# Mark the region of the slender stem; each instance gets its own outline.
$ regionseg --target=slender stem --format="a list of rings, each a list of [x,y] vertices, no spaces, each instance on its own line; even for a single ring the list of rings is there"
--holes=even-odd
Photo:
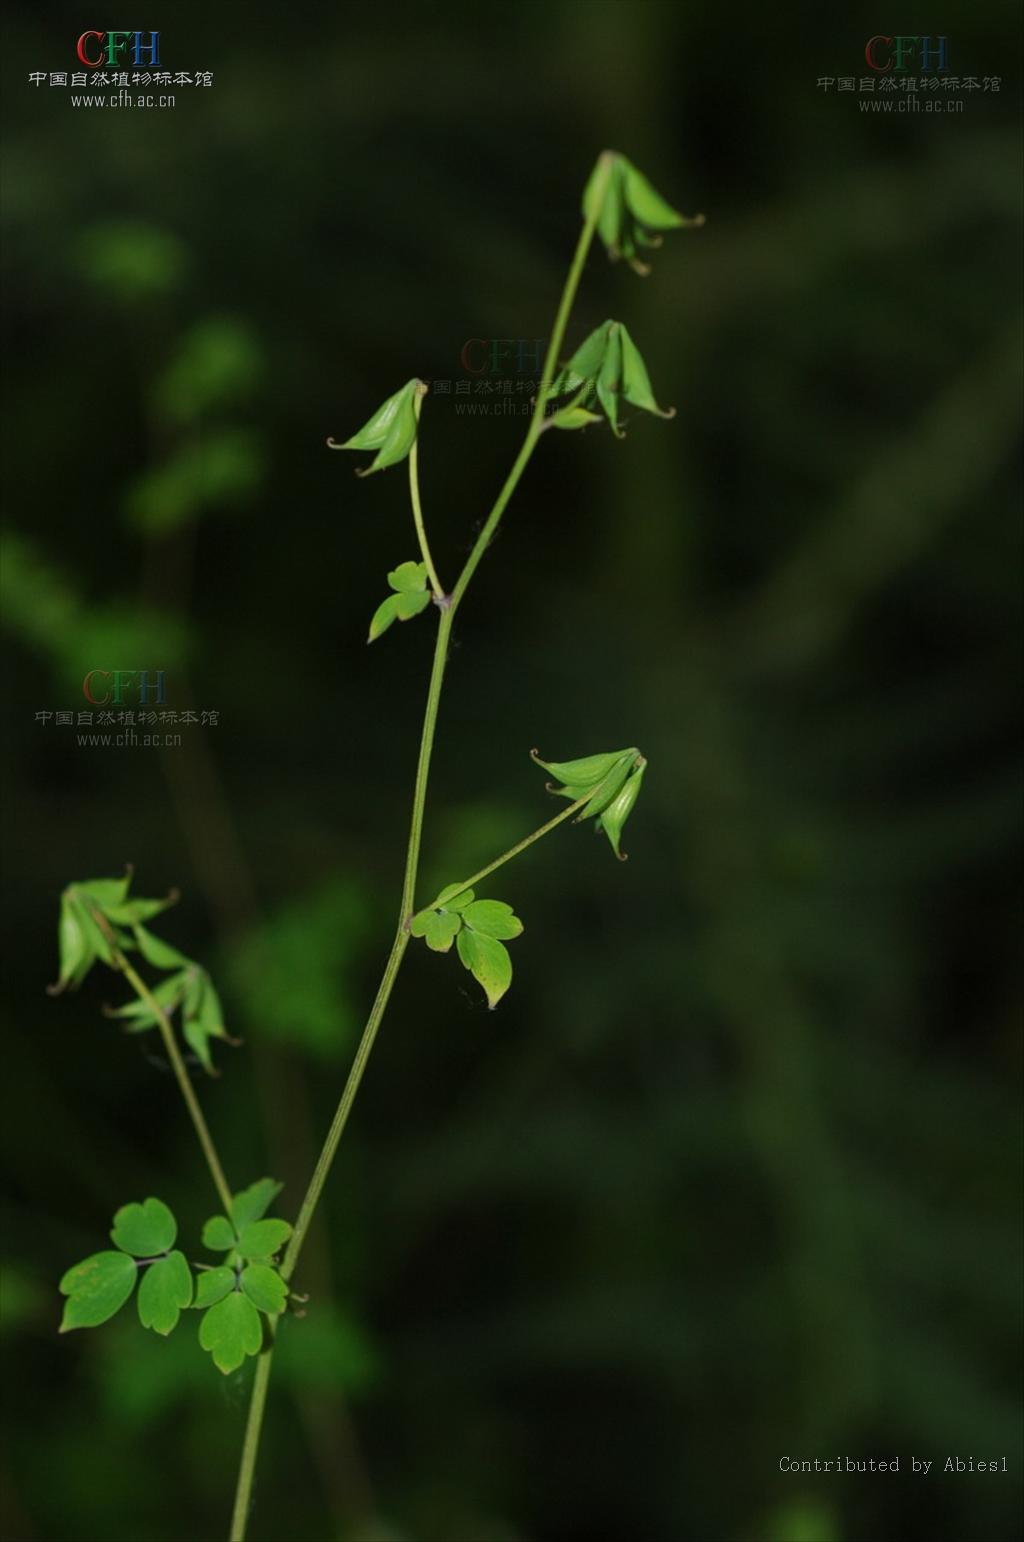
[[[451,611],[457,609],[525,468],[544,428],[544,415],[556,376],[556,367],[569,317],[595,231],[613,165],[613,156],[605,151],[599,161],[599,176],[589,214],[582,229],[561,297],[544,362],[540,387],[524,444],[472,549],[451,595]]]
[[[590,789],[580,798],[561,811],[557,815],[481,869],[459,884],[457,889],[449,886],[445,903],[449,904],[452,899],[501,867],[577,813],[595,797],[597,789]],[[426,909],[436,908],[440,902],[440,896],[429,904]]]
[[[410,936],[404,925],[400,925],[390,952],[376,998],[362,1036],[339,1103],[318,1159],[281,1266],[281,1274],[286,1281],[290,1279],[295,1267],[359,1087]]]
[[[422,557],[426,566],[435,598],[440,600],[445,598],[445,593],[433,561],[427,538],[420,496],[418,473],[418,449],[419,439],[417,426],[417,433],[408,456],[410,493],[415,527]],[[418,426],[423,396],[427,389],[425,385],[421,385],[414,399],[414,410]]]
[[[414,787],[413,802],[399,916],[399,932],[402,933],[413,910],[427,788],[434,740],[454,613],[453,605],[441,611],[424,714]]]
[[[429,770],[453,619],[461,600],[530,459],[544,425],[545,410],[555,376],[554,370],[612,169],[612,157],[606,152],[599,161],[602,173],[566,279],[547,350],[540,387],[524,443],[482,527],[446,606],[441,612],[422,727],[398,925],[378,991],[338,1105],[305,1196],[280,1270],[285,1279],[291,1278],[347,1122],[409,940],[407,924],[413,910]],[[231,1542],[244,1542],[271,1361],[271,1349],[266,1349],[257,1366],[234,1507]],[[418,466],[415,440],[410,455],[410,488],[419,543],[436,595],[444,597],[427,546],[418,489]],[[549,822],[548,829],[574,812],[574,805]],[[545,832],[541,830],[516,849],[521,849]]]
[[[120,951],[114,950],[114,961],[138,995],[154,1016],[175,1076],[190,1115],[220,1201],[226,1214],[230,1216],[232,1197],[218,1154],[181,1054],[169,1019],[142,978]]]
[[[268,1336],[268,1341],[257,1360],[243,1444],[230,1533],[230,1542],[244,1542],[265,1406],[274,1350],[274,1337],[272,1331]]]

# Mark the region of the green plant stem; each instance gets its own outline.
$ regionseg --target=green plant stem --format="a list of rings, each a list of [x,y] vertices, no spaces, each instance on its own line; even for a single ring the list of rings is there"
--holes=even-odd
[[[371,1012],[362,1036],[341,1097],[300,1210],[280,1271],[285,1281],[290,1280],[355,1098],[395,981],[410,935],[404,926],[400,926],[392,946]]]
[[[445,598],[445,593],[432,558],[427,538],[419,488],[418,467],[418,446],[419,436],[417,427],[417,433],[408,456],[410,495],[415,527],[422,557],[425,564],[435,598],[441,600]],[[418,426],[423,396],[427,389],[423,385],[417,392],[414,402],[414,410]]]
[[[527,434],[516,460],[483,526],[452,592],[451,612],[457,609],[527,464],[544,428],[544,416],[557,372],[556,367],[569,317],[595,231],[613,163],[610,153],[605,151],[600,159],[601,173],[591,211],[582,229],[561,297],[544,362],[540,386]]]
[[[429,772],[452,625],[457,609],[529,461],[544,426],[544,416],[566,327],[595,231],[613,160],[607,152],[600,158],[603,175],[575,251],[556,314],[543,369],[543,377],[523,445],[479,533],[446,606],[441,610],[420,740],[398,926],[377,993],[342,1094],[318,1158],[280,1271],[287,1280],[292,1276],[355,1099],[409,939],[408,925],[413,909]],[[265,1349],[257,1367],[234,1506],[231,1542],[244,1542],[273,1349]],[[415,440],[410,455],[410,486],[413,493],[413,511],[423,555],[436,592],[443,594],[430,561],[419,501]],[[570,807],[549,824],[554,825],[574,811]],[[540,837],[538,831],[526,844]]]
[[[220,1201],[226,1215],[230,1217],[232,1197],[218,1154],[180,1051],[169,1019],[139,974],[120,951],[114,950],[114,961],[140,998],[154,1016],[176,1079],[188,1110]]]
[[[244,1542],[247,1520],[274,1350],[274,1334],[270,1330],[267,1343],[257,1359],[243,1444],[230,1532],[230,1542]]]

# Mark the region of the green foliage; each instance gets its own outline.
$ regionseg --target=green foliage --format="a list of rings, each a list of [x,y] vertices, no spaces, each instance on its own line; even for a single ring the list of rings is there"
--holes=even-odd
[[[602,409],[616,437],[625,437],[618,420],[620,403],[625,402],[654,415],[667,419],[675,416],[675,409],[662,410],[655,401],[646,365],[623,323],[608,319],[592,332],[556,377],[552,391],[554,397],[572,395],[572,402],[548,419],[548,427],[577,428],[597,419],[592,407],[596,404]]]
[[[177,1222],[166,1204],[151,1196],[141,1203],[131,1203],[116,1211],[110,1236],[117,1250],[94,1254],[66,1271],[58,1286],[66,1300],[60,1331],[99,1326],[115,1315],[129,1298],[142,1271],[137,1304],[141,1325],[165,1336],[175,1328],[181,1311],[192,1301],[192,1275],[184,1255],[172,1247],[177,1237]]]
[[[205,1312],[200,1324],[199,1339],[201,1347],[210,1353],[217,1368],[226,1375],[238,1369],[246,1357],[258,1354],[263,1344],[263,1330],[259,1312],[237,1284],[230,1292]]]
[[[148,1257],[165,1253],[173,1246],[177,1233],[177,1224],[171,1211],[159,1199],[149,1198],[142,1203],[134,1203],[124,1206],[116,1212],[111,1237],[117,1247],[137,1257]]]
[[[377,450],[377,454],[369,467],[357,469],[356,475],[365,476],[399,463],[407,457],[416,439],[418,428],[418,406],[427,388],[421,380],[413,378],[386,400],[356,434],[342,444],[329,439],[328,444],[331,449]]]
[[[105,1251],[87,1258],[67,1271],[60,1281],[59,1290],[69,1298],[65,1305],[60,1331],[65,1332],[77,1328],[98,1326],[114,1315],[130,1296],[136,1282],[137,1266],[134,1260],[123,1252]]]
[[[194,1306],[204,1311],[199,1336],[201,1346],[210,1352],[217,1367],[226,1375],[237,1369],[246,1356],[258,1353],[264,1339],[259,1313],[275,1317],[287,1308],[288,1286],[271,1261],[292,1234],[290,1223],[264,1215],[281,1188],[280,1182],[264,1177],[233,1197],[231,1218],[221,1215],[210,1218],[203,1227],[202,1242],[210,1250],[229,1254],[225,1264],[199,1273]]]
[[[428,584],[426,564],[422,562],[408,561],[401,564],[387,575],[388,584],[395,592],[384,600],[375,612],[370,624],[368,641],[372,642],[384,632],[395,620],[405,621],[422,612],[430,602],[431,596]]]
[[[437,952],[448,952],[455,940],[459,957],[465,967],[484,989],[489,1006],[492,1010],[510,986],[512,975],[511,959],[503,943],[521,935],[524,926],[509,904],[495,900],[475,900],[474,890],[452,884],[442,891],[435,905],[415,914],[409,923],[410,934],[424,940],[429,948]]]
[[[664,200],[647,179],[626,157],[617,152],[606,152],[598,161],[584,191],[582,209],[585,217],[597,216],[597,230],[613,261],[624,257],[635,272],[646,277],[650,269],[637,255],[637,247],[656,248],[662,244],[661,232],[683,228],[698,228],[704,224],[703,214],[688,218],[681,215]],[[607,160],[612,164],[605,182]]]
[[[161,1335],[168,1335],[177,1324],[181,1310],[191,1305],[193,1290],[192,1274],[182,1251],[174,1251],[150,1265],[143,1276],[138,1298],[138,1313],[143,1326],[151,1328]]]

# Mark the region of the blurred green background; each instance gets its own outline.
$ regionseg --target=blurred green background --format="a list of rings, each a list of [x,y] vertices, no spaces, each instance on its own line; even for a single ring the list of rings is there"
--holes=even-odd
[[[293,1215],[350,1060],[394,924],[432,618],[363,644],[387,569],[414,554],[403,469],[357,483],[353,458],[325,451],[411,374],[449,384],[425,405],[421,476],[437,562],[450,583],[516,451],[526,419],[499,406],[502,378],[466,374],[465,341],[545,338],[579,227],[579,192],[600,147],[623,149],[703,231],[669,237],[646,281],[592,253],[568,340],[609,315],[625,319],[675,420],[544,439],[458,619],[431,785],[421,894],[482,863],[551,812],[527,750],[558,758],[636,742],[652,763],[621,866],[585,831],[564,830],[509,869],[498,890],[526,920],[512,992],[493,1016],[455,960],[411,949],[301,1271],[309,1315],[285,1326],[257,1487],[252,1539],[455,1542],[1007,1542],[1019,1526],[1018,758],[1019,16],[997,0],[915,13],[793,5],[779,18],[700,3],[424,4],[370,7],[176,7],[119,19],[161,29],[164,67],[215,74],[162,113],[73,110],[67,89],[30,87],[29,71],[71,70],[78,33],[119,20],[65,4],[11,9],[5,33],[7,932],[4,1537],[13,1542],[170,1542],[225,1534],[249,1374],[219,1378],[186,1328],[164,1343],[124,1314],[104,1331],[58,1339],[60,1272],[102,1243],[116,1205],[156,1191],[194,1232],[213,1209],[207,1177],[157,1043],[121,1035],[100,1009],[123,993],[96,970],[78,996],[49,999],[59,889],[134,862],[140,892],[184,891],[162,934],[210,964],[243,1049],[219,1048],[220,1078],[199,1088],[234,1182],[274,1172]],[[955,115],[869,114],[818,78],[862,77],[865,39],[898,26],[947,34],[954,72],[1002,80]],[[220,712],[168,751],[89,747],[40,711],[80,710],[87,669],[165,668],[169,707]],[[899,1477],[782,1474],[780,1457],[900,1457]],[[943,1475],[955,1456],[1009,1459],[1007,1475]]]

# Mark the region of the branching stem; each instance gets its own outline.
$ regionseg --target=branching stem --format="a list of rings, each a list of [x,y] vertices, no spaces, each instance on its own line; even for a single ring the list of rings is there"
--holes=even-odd
[[[452,625],[455,613],[531,457],[541,433],[568,320],[595,230],[614,161],[606,151],[599,161],[599,179],[565,282],[548,345],[540,387],[524,442],[471,550],[446,607],[441,608],[420,741],[399,916],[395,938],[348,1077],[301,1206],[281,1271],[287,1281],[293,1274],[364,1073],[409,940],[408,923],[413,911],[428,779]],[[272,1342],[263,1350],[257,1365],[233,1511],[231,1542],[244,1542],[273,1350]],[[428,547],[419,494],[416,440],[410,452],[410,493],[420,547],[436,597],[445,598]],[[572,805],[485,871],[489,872],[568,817],[580,806]],[[418,415],[422,397],[418,394],[415,407]]]

